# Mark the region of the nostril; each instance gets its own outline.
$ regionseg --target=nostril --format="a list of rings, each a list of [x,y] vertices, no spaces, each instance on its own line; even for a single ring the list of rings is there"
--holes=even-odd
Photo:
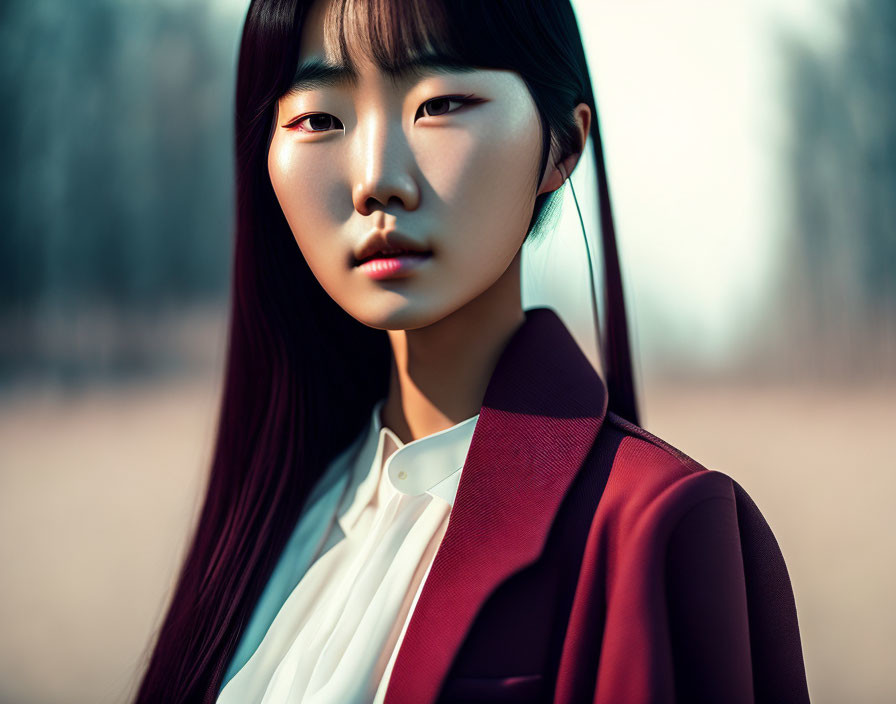
[[[378,208],[385,208],[391,205],[404,208],[404,201],[398,196],[392,195],[385,203],[379,198],[372,196],[368,197],[365,206],[369,214]]]

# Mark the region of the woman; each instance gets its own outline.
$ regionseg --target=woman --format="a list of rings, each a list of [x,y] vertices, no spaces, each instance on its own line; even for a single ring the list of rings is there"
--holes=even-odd
[[[619,275],[593,93],[571,5],[561,1],[252,0],[242,36],[237,92],[238,223],[227,372],[213,464],[203,511],[137,699],[141,702],[535,702],[808,701],[795,606],[784,560],[764,519],[741,487],[638,427]],[[552,309],[521,309],[520,245],[540,232],[554,196],[575,167],[590,134],[597,155],[608,317],[603,354],[606,386]]]

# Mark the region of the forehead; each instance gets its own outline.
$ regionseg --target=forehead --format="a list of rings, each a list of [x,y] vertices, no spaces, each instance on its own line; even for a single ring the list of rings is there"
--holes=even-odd
[[[381,74],[395,88],[434,74],[450,75],[483,73],[481,62],[457,48],[451,40],[450,18],[439,0],[420,0],[416,4],[400,0],[316,0],[308,8],[301,31],[298,61],[291,83],[280,98],[287,98],[325,87],[344,87],[357,88],[376,74]]]
[[[414,3],[403,0],[315,0],[310,6],[303,25],[300,41],[299,64],[315,61],[348,68],[352,72],[361,64],[372,64],[389,74],[400,72],[421,55],[437,55],[458,64],[465,63],[451,51],[446,37],[448,22],[440,0],[420,0]]]
[[[332,45],[332,38],[328,42],[325,30],[325,18],[332,3],[328,0],[315,0],[309,9],[303,24],[300,40],[300,62],[313,58],[327,61],[329,63],[336,63],[338,54]]]

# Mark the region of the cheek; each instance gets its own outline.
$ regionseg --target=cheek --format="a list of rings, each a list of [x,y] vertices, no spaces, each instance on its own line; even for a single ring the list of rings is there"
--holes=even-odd
[[[330,200],[330,188],[327,184],[332,182],[327,166],[332,163],[330,159],[315,159],[313,164],[309,164],[306,155],[300,156],[297,149],[290,142],[289,137],[281,137],[277,134],[272,141],[268,156],[268,169],[272,186],[283,211],[298,239],[302,230],[309,229],[317,222],[328,219],[328,209],[324,206]],[[297,230],[296,225],[304,225]]]
[[[328,232],[333,228],[338,216],[335,208],[338,194],[337,166],[332,155],[321,153],[320,145],[304,145],[301,153],[296,145],[291,144],[289,136],[282,136],[279,132],[272,141],[268,154],[268,171],[272,186],[285,217],[303,254],[314,269],[315,254],[333,240],[315,234]]]
[[[477,121],[474,130],[445,130],[427,150],[421,168],[428,183],[446,211],[446,222],[452,227],[451,236],[476,241],[480,248],[484,242],[491,242],[497,249],[514,249],[519,246],[530,218],[536,191],[535,177],[541,146],[541,126],[534,111],[522,111],[510,119],[496,110]]]

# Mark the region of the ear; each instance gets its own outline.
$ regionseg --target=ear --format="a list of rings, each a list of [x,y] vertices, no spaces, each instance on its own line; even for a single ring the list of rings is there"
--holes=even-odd
[[[584,103],[579,103],[574,110],[574,117],[578,127],[580,137],[579,148],[557,164],[553,164],[551,159],[541,181],[537,195],[551,192],[559,188],[571,174],[577,163],[585,146],[587,138],[590,132],[591,111],[588,105]]]

